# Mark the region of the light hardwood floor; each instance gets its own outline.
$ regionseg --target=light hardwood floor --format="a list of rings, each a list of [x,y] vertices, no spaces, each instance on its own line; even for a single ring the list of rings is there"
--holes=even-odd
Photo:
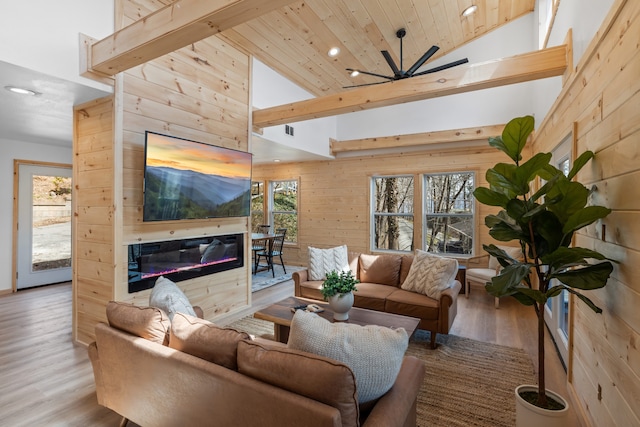
[[[0,425],[20,426],[118,426],[120,419],[118,415],[98,405],[96,400],[92,369],[84,346],[73,344],[71,340],[71,285],[67,283],[28,290],[0,297]],[[470,299],[460,295],[458,313],[451,334],[508,346],[524,348],[535,362],[535,340],[531,339],[535,325],[535,317],[532,311],[509,299],[503,299],[498,310],[493,308],[493,299],[481,289],[472,289]],[[293,282],[289,281],[253,294],[253,307],[217,321],[225,324],[250,314],[259,309],[293,294]],[[566,375],[550,343],[547,365],[548,386],[566,396]],[[569,427],[580,425],[572,412]]]

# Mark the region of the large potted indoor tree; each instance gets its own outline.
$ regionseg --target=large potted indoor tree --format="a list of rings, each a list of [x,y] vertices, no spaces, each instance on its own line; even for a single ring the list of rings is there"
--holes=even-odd
[[[514,163],[499,163],[485,173],[489,188],[478,187],[473,194],[480,203],[502,208],[497,214],[486,216],[485,221],[494,240],[502,242],[516,241],[522,249],[522,259],[515,259],[493,244],[483,246],[486,251],[497,259],[504,269],[486,285],[488,293],[496,297],[512,296],[523,304],[534,308],[537,318],[538,362],[538,386],[523,386],[516,388],[516,417],[518,426],[548,426],[563,425],[562,416],[566,414],[566,401],[556,394],[545,389],[544,310],[548,299],[559,296],[564,290],[574,295],[598,313],[603,312],[582,292],[604,287],[613,269],[612,261],[594,250],[572,246],[572,240],[575,232],[607,216],[611,210],[601,206],[588,206],[589,189],[573,179],[579,171],[595,154],[587,150],[579,156],[567,176],[551,164],[551,153],[537,153],[523,163],[521,153],[534,127],[534,117],[526,116],[513,119],[505,127],[501,137],[489,138],[489,144],[506,154]],[[524,421],[526,408],[553,418],[528,423]],[[532,184],[537,181],[539,189],[534,189]],[[558,406],[554,400],[561,400]]]

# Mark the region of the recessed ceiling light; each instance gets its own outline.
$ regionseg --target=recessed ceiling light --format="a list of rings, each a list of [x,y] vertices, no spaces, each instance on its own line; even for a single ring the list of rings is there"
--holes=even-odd
[[[476,5],[472,5],[464,10],[462,14],[463,17],[466,17],[476,12],[478,8],[478,6]]]
[[[29,95],[34,96],[39,95],[41,94],[37,92],[32,90],[13,86],[5,86],[5,89],[11,92],[24,95]]]
[[[357,70],[353,70],[350,74],[351,77],[355,77],[359,75],[361,73]]]
[[[274,162],[280,162],[280,159],[274,159]]]
[[[328,52],[328,56],[333,57],[337,56],[339,54],[340,50],[338,47],[331,47]]]

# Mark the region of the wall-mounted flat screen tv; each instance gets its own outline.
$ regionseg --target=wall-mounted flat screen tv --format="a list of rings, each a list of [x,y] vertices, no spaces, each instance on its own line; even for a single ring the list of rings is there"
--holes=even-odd
[[[156,221],[250,216],[251,171],[252,159],[251,153],[220,147],[189,140],[147,131],[145,137],[144,200],[143,221]]]

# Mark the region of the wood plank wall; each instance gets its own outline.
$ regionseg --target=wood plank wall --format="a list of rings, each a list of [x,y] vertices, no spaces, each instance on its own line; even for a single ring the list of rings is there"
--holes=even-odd
[[[74,107],[73,175],[74,193],[72,202],[74,215],[73,228],[73,330],[73,339],[82,342],[90,342],[94,336],[93,327],[96,323],[106,320],[104,309],[107,302],[113,299],[114,265],[113,245],[114,241],[114,195],[113,136],[114,114],[112,96]]]
[[[604,310],[603,314],[596,314],[574,298],[572,304],[569,373],[570,388],[589,424],[595,426],[640,426],[640,310],[640,281],[636,269],[640,262],[640,160],[640,1],[618,0],[614,4],[602,27],[587,50],[575,73],[539,129],[535,141],[535,151],[550,151],[576,127],[577,155],[588,149],[596,153],[595,160],[582,171],[578,179],[595,190],[592,202],[610,207],[614,211],[608,218],[582,231],[576,238],[577,245],[595,249],[620,262],[605,289],[590,292],[590,297]]]
[[[487,186],[485,171],[499,161],[508,161],[507,156],[490,147],[487,142],[486,147],[475,147],[463,149],[400,153],[393,155],[383,155],[343,158],[337,160],[253,166],[253,181],[289,180],[295,179],[299,180],[298,233],[298,244],[286,246],[284,253],[285,263],[307,266],[309,246],[325,248],[346,244],[351,251],[370,253],[370,184],[372,175],[389,175],[413,174],[415,179],[414,226],[414,242],[419,242],[422,231],[422,208],[419,196],[422,187],[420,174],[467,171],[475,171],[476,186]],[[495,213],[495,209],[476,203],[476,238],[474,244],[476,253],[482,253],[482,244],[493,242],[484,223],[484,217],[490,213]]]
[[[113,155],[102,160],[113,169],[113,219],[105,227],[105,233],[113,232],[113,239],[109,244],[113,254],[111,276],[104,280],[110,284],[111,297],[102,296],[91,308],[91,316],[79,319],[77,327],[84,332],[78,335],[78,341],[89,342],[93,339],[93,325],[104,318],[104,306],[109,299],[132,302],[138,305],[148,305],[149,290],[131,294],[127,291],[127,249],[129,244],[194,237],[238,233],[245,233],[245,248],[249,247],[247,218],[215,219],[142,223],[143,192],[144,134],[147,130],[239,150],[247,151],[249,122],[249,87],[250,65],[249,56],[218,37],[211,37],[116,76],[113,104],[115,126],[112,139]],[[245,250],[245,267],[181,282],[178,284],[193,304],[203,307],[207,319],[213,319],[220,314],[243,308],[250,304],[250,251]],[[168,1],[140,0],[127,1],[120,0],[116,4],[116,20],[122,28],[170,2]],[[86,265],[87,271],[80,274],[76,286],[78,293],[93,292],[84,282],[98,271],[93,265]],[[83,178],[79,177],[79,185],[84,185]]]

